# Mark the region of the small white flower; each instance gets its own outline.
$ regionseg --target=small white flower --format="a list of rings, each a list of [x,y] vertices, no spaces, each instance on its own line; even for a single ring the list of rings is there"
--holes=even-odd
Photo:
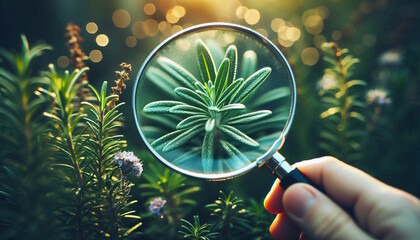
[[[367,94],[367,101],[369,104],[386,105],[391,103],[391,99],[388,97],[388,93],[386,90],[380,89],[371,89],[373,90],[369,90]]]
[[[323,90],[327,90],[333,88],[337,86],[337,81],[335,77],[333,75],[329,74],[324,74],[322,78],[318,83],[318,87]]]
[[[384,66],[392,66],[399,65],[402,63],[403,57],[402,53],[400,51],[396,50],[389,50],[380,55],[379,59],[378,60],[379,65]]]

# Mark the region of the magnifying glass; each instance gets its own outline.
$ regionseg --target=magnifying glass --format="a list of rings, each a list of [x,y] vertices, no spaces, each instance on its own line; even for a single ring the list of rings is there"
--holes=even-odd
[[[147,58],[140,71],[135,84],[133,102],[135,119],[139,133],[145,144],[153,155],[171,169],[190,176],[208,180],[225,180],[243,174],[256,167],[267,166],[271,172],[281,180],[281,185],[284,190],[293,183],[300,182],[311,183],[297,168],[293,169],[279,152],[292,123],[296,105],[296,87],[292,71],[285,58],[275,45],[262,35],[248,28],[239,25],[224,23],[209,23],[188,28],[170,37],[160,44]]]

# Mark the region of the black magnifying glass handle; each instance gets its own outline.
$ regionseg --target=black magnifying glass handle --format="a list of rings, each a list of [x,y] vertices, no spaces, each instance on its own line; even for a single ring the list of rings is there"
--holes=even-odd
[[[316,187],[316,184],[308,178],[297,168],[292,168],[282,155],[277,152],[266,161],[265,160],[265,164],[272,173],[274,175],[281,180],[280,185],[284,191],[293,184],[298,183],[306,183],[315,187]]]

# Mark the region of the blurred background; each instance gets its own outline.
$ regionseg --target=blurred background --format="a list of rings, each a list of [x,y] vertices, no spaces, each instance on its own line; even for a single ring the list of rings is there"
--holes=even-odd
[[[46,1],[5,0],[0,2],[0,15],[1,31],[0,46],[8,50],[20,49],[20,35],[25,34],[30,43],[44,42],[55,48],[38,61],[38,70],[45,70],[48,63],[53,63],[60,69],[71,69],[65,34],[66,25],[71,22],[81,27],[80,34],[84,40],[80,46],[88,58],[84,63],[91,68],[88,74],[90,83],[98,88],[104,80],[112,82],[119,63],[123,62],[132,63],[131,80],[127,82],[127,89],[120,98],[127,103],[123,108],[125,119],[124,134],[128,142],[128,147],[141,157],[145,165],[144,172],[149,172],[149,164],[164,167],[148,153],[135,129],[131,103],[133,86],[138,72],[148,54],[162,41],[177,32],[194,25],[209,22],[232,22],[252,28],[268,38],[284,53],[294,72],[298,90],[298,105],[294,122],[285,144],[281,152],[291,163],[324,155],[334,155],[391,185],[420,197],[420,89],[420,35],[419,30],[420,2],[405,0],[360,0],[350,1],[328,0],[305,1],[301,0],[268,0],[262,1],[240,0],[159,0],[132,0]],[[352,130],[362,133],[356,141],[358,157],[351,157],[341,152],[323,147],[324,137],[322,131],[326,124],[322,114],[325,110],[320,92],[325,88],[325,68],[330,66],[323,60],[322,43],[332,41],[341,48],[347,48],[352,56],[361,60],[353,68],[353,75],[350,79],[361,79],[367,83],[355,93],[366,106],[359,113],[364,117],[362,125],[355,126]],[[186,215],[207,213],[203,205],[216,200],[219,190],[232,191],[245,200],[253,198],[262,201],[275,178],[265,169],[258,169],[232,180],[221,182],[205,182],[189,178],[185,179],[203,189],[193,195],[198,205]],[[136,188],[133,195],[141,195],[141,188]],[[144,179],[132,181],[137,185],[144,183]]]

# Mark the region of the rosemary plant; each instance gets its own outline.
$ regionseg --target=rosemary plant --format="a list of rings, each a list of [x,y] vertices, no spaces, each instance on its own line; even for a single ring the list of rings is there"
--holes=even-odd
[[[226,154],[231,158],[246,166],[250,161],[231,141],[248,147],[255,148],[261,144],[246,134],[246,127],[251,125],[271,116],[272,112],[268,110],[251,111],[245,105],[245,100],[252,95],[271,73],[271,68],[265,67],[255,72],[246,79],[240,78],[236,79],[237,59],[237,48],[233,45],[229,46],[221,63],[217,70],[212,55],[203,41],[199,40],[196,43],[197,61],[200,72],[200,82],[190,72],[178,64],[167,58],[161,57],[157,60],[163,69],[183,83],[183,86],[172,89],[180,101],[165,100],[152,102],[146,105],[143,110],[148,114],[167,114],[181,116],[175,131],[168,133],[153,141],[151,145],[158,151],[168,152],[178,148],[190,141],[199,135],[203,136],[201,149],[202,169],[204,173],[212,173],[214,160],[220,157],[222,153]],[[238,125],[242,127],[242,131],[238,129]]]
[[[132,184],[126,180],[127,174],[123,170],[119,171],[120,167],[114,163],[119,160],[124,162],[127,156],[119,156],[123,154],[115,154],[127,144],[122,135],[117,134],[122,122],[118,122],[122,115],[118,110],[124,103],[120,103],[108,111],[107,105],[119,96],[115,95],[107,96],[107,81],[102,84],[101,90],[99,94],[93,86],[89,86],[95,97],[98,105],[88,102],[82,102],[83,106],[90,112],[84,119],[90,130],[88,140],[84,147],[85,154],[89,161],[89,173],[92,180],[92,186],[95,190],[95,198],[91,202],[94,207],[92,223],[94,223],[93,229],[96,233],[96,238],[109,237],[113,239],[118,239],[128,235],[141,226],[140,217],[134,214],[136,212],[132,207],[138,200],[130,200],[130,189]],[[140,176],[140,169],[137,175]],[[131,237],[136,234],[130,234]]]
[[[362,100],[362,96],[358,95],[354,89],[366,86],[365,81],[351,78],[354,64],[359,62],[358,58],[354,58],[350,55],[346,55],[348,51],[347,49],[340,49],[336,44],[331,42],[322,44],[322,48],[327,55],[323,59],[332,66],[325,69],[325,74],[319,83],[320,89],[319,93],[325,110],[320,115],[324,122],[322,130],[320,134],[322,139],[320,147],[329,153],[348,161],[356,160],[360,158],[359,154],[360,143],[365,134],[364,128],[365,118],[363,113],[367,105]]]
[[[198,215],[194,215],[193,218],[193,224],[188,221],[184,219],[179,220],[183,223],[181,226],[182,230],[179,231],[180,234],[182,234],[184,239],[197,240],[208,240],[213,239],[219,234],[216,232],[211,232],[210,229],[211,225],[206,223],[201,225],[200,220]]]
[[[143,176],[146,182],[139,185],[142,197],[146,198],[145,203],[148,207],[159,199],[160,204],[159,211],[149,208],[152,212],[147,216],[150,220],[158,218],[158,220],[153,220],[154,224],[145,228],[145,234],[149,234],[156,237],[157,236],[174,239],[177,236],[176,231],[180,219],[186,216],[191,209],[196,205],[196,200],[192,197],[194,193],[200,191],[200,187],[195,184],[191,181],[187,181],[185,177],[166,168],[152,164],[148,164],[148,172],[143,173]]]
[[[83,147],[87,139],[84,135],[86,129],[85,125],[81,121],[87,115],[80,111],[74,112],[75,106],[74,98],[79,90],[84,86],[83,84],[77,85],[75,84],[79,77],[87,71],[87,67],[80,70],[75,70],[70,75],[67,70],[63,76],[56,72],[54,66],[50,64],[50,71],[45,73],[50,81],[50,89],[39,89],[39,91],[50,97],[53,102],[53,107],[52,111],[43,113],[55,124],[51,131],[53,138],[52,144],[58,151],[64,161],[57,164],[57,166],[61,166],[71,170],[72,174],[69,173],[68,178],[65,178],[67,187],[71,188],[74,195],[74,204],[65,207],[65,211],[69,213],[69,221],[75,222],[75,228],[78,239],[85,239],[87,234],[85,227],[90,215],[88,209],[84,208],[87,200],[83,198],[89,194],[84,191],[89,189],[87,185],[89,183],[85,178],[83,170],[86,166],[84,151]]]
[[[220,191],[220,195],[218,199],[213,203],[205,206],[210,210],[210,214],[213,218],[212,230],[217,231],[226,239],[232,239],[235,235],[235,234],[239,236],[243,230],[250,229],[252,228],[247,218],[249,213],[245,208],[242,200],[235,196],[234,196],[232,191],[227,195],[222,191]]]
[[[57,220],[57,210],[56,199],[61,196],[55,188],[53,183],[56,176],[56,172],[51,171],[51,158],[54,154],[49,145],[50,141],[46,134],[49,124],[41,113],[49,107],[49,101],[35,91],[40,87],[48,87],[48,80],[44,77],[33,74],[32,70],[38,57],[51,48],[44,44],[38,44],[30,47],[25,36],[21,36],[22,44],[22,52],[14,53],[0,48],[0,132],[0,207],[0,239],[61,239],[64,235],[62,231],[64,227]]]

